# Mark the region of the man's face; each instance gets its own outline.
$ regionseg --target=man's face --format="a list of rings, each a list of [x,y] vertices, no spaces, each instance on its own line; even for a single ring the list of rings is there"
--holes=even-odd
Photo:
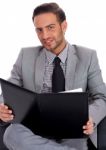
[[[66,21],[64,21],[61,23],[60,24],[55,14],[51,13],[44,13],[39,15],[34,18],[34,23],[36,30],[36,32],[40,41],[45,48],[50,51],[56,54],[58,54],[62,51],[65,46],[65,41],[64,34],[66,30],[67,25]]]

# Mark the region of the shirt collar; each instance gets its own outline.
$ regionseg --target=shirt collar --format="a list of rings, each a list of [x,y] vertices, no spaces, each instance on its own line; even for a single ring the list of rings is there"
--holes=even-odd
[[[65,48],[63,50],[58,56],[61,60],[62,63],[65,63],[67,57],[67,53],[69,45],[68,43],[67,43]],[[52,64],[54,59],[56,56],[55,54],[49,51],[45,48],[44,49],[47,59],[48,63],[51,64]]]

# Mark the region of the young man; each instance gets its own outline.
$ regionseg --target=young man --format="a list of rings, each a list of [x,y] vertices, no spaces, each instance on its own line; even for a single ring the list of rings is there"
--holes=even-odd
[[[42,46],[26,48],[22,49],[16,62],[13,68],[11,76],[9,80],[14,83],[18,85],[38,93],[49,92],[53,92],[53,88],[52,77],[54,66],[54,58],[58,56],[60,60],[60,64],[63,70],[65,81],[64,90],[70,90],[78,88],[82,88],[84,92],[85,91],[89,91],[90,95],[89,108],[89,119],[87,123],[82,127],[85,134],[90,135],[93,143],[97,148],[97,135],[96,128],[99,122],[105,117],[106,113],[106,88],[103,82],[100,69],[98,63],[96,52],[93,50],[79,46],[74,46],[69,44],[64,37],[67,27],[66,17],[64,11],[55,3],[46,3],[39,6],[34,10],[33,15],[33,21],[35,28],[37,34]],[[6,130],[4,136],[4,142],[7,147],[11,150],[43,150],[41,149],[48,150],[87,150],[87,139],[62,139],[60,142],[41,137],[32,133],[29,129],[24,126],[20,124],[11,124]],[[0,106],[0,119],[5,122],[7,122],[13,119],[12,111],[7,108],[9,107],[2,104]]]

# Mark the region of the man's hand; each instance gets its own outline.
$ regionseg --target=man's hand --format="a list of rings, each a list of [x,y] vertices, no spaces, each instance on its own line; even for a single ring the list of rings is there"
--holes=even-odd
[[[9,122],[9,121],[13,120],[14,117],[12,113],[12,110],[9,109],[8,106],[7,106],[2,103],[1,105],[0,103],[0,119],[5,122]]]
[[[94,123],[92,118],[90,118],[87,123],[87,124],[83,126],[83,133],[89,135],[93,133],[94,129]]]

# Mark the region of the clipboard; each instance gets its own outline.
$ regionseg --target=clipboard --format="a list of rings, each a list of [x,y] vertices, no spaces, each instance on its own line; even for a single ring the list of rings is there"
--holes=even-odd
[[[15,116],[12,122],[13,123],[21,123],[32,130],[35,134],[45,137],[55,139],[59,139],[78,138],[84,138],[88,136],[84,134],[83,135],[83,131],[82,126],[85,125],[88,120],[88,93],[86,92],[63,93],[43,93],[39,94],[23,88],[18,86],[3,79],[0,79],[1,86],[2,92],[4,99],[4,103],[6,104],[12,109]]]

